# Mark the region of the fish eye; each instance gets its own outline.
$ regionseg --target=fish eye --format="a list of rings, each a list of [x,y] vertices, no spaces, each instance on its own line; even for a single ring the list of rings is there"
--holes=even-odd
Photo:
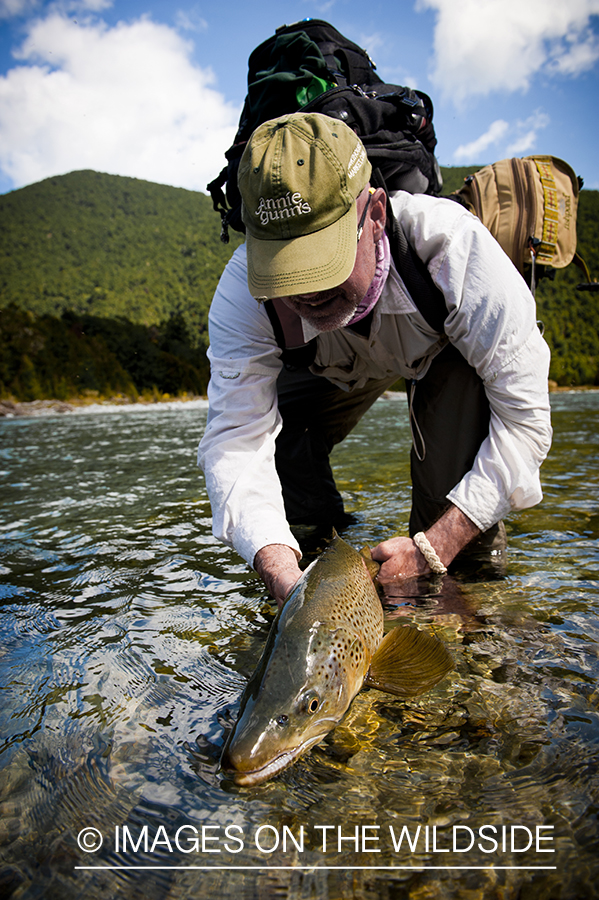
[[[318,709],[320,704],[318,696],[312,696],[308,701],[307,707],[309,712],[312,713],[316,712]]]
[[[282,715],[278,716],[276,720],[277,724],[282,726],[287,724],[289,720],[289,717],[285,714],[280,714]]]

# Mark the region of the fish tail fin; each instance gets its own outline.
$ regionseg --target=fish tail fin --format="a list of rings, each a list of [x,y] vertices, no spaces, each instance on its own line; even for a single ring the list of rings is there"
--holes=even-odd
[[[454,667],[452,658],[444,644],[435,636],[420,630],[414,626],[400,626],[392,629],[383,639],[372,659],[365,685],[406,698],[412,697],[431,689]]]

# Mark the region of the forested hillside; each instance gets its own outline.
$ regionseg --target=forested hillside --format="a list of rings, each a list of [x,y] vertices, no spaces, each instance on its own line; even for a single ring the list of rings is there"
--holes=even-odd
[[[459,189],[463,184],[465,178],[469,175],[476,171],[482,167],[474,165],[467,167],[441,167],[443,181],[442,194],[446,195]]]
[[[580,269],[572,264],[565,269],[558,270],[553,281],[542,279],[536,293],[538,316],[545,326],[544,335],[552,351],[550,377],[560,385],[599,385],[599,292],[578,291],[576,286],[585,280]],[[589,267],[592,279],[599,279],[599,191],[583,190],[580,195],[578,217],[578,251]]]
[[[38,315],[11,305],[0,312],[0,399],[27,401],[43,399],[67,400],[77,398],[98,399],[120,397],[153,400],[185,394],[195,396],[205,394],[209,377],[209,367],[204,349],[192,346],[184,318],[176,313],[157,326],[147,326],[130,322],[122,318],[105,318],[65,311],[61,317]]]
[[[204,194],[130,178],[88,171],[51,178],[0,197],[0,307],[14,303],[37,314],[59,315],[66,310],[103,317],[122,316],[133,322],[148,325],[157,324],[175,313],[184,316],[193,339],[199,346],[206,342],[207,313],[217,279],[241,237],[233,235],[229,246],[220,242],[220,217],[213,211],[211,200]]]
[[[173,393],[205,391],[208,370],[205,356],[209,304],[220,273],[241,237],[232,232],[230,245],[220,242],[220,221],[207,195],[130,178],[83,171],[54,177],[0,197],[0,396],[22,399],[63,398],[94,392],[103,397],[119,393],[134,397],[148,391]],[[552,281],[542,280],[537,293],[538,308],[553,355],[551,378],[561,384],[599,384],[599,294],[576,291],[581,275],[572,265]],[[595,277],[599,276],[599,191],[582,191],[579,215],[579,248]],[[443,169],[444,193],[456,189],[472,168]]]

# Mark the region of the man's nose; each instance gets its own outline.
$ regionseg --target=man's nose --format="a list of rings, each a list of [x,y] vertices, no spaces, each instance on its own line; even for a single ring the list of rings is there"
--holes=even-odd
[[[316,291],[318,292],[304,293],[296,295],[295,294],[295,298],[300,301],[305,301],[303,300],[309,301],[314,299],[318,297],[320,292]]]

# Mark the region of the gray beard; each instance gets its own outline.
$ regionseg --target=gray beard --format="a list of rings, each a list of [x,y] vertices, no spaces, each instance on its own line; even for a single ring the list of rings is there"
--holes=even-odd
[[[301,318],[320,331],[325,332],[336,330],[347,326],[355,314],[355,309],[351,310],[341,310],[333,314],[331,313],[326,316],[317,316],[315,307],[314,312],[304,309],[301,314]]]

